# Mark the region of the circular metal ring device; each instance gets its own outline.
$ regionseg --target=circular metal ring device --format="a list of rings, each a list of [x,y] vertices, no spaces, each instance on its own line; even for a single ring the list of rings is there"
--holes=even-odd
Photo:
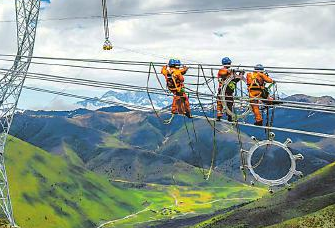
[[[245,96],[241,95],[241,97],[238,97],[238,103],[241,106],[240,109],[243,109],[241,113],[236,113],[228,108],[227,103],[232,101],[226,99],[226,92],[229,87],[230,83],[234,83],[234,80],[239,79],[241,86],[241,92],[242,90],[242,83],[245,83],[246,86],[247,84],[246,78],[242,75],[244,74],[238,74],[234,73],[234,75],[225,80],[224,84],[219,95],[219,99],[221,100],[222,104],[224,104],[226,113],[231,116],[235,119],[237,120],[239,119],[243,119],[250,113],[251,109],[249,97],[248,95]],[[234,106],[237,103],[234,102]],[[236,98],[234,95],[234,99]]]
[[[263,184],[267,185],[271,187],[275,186],[288,185],[288,183],[292,178],[295,175],[300,177],[304,176],[302,172],[296,170],[296,161],[298,160],[302,160],[304,159],[303,155],[300,154],[294,155],[293,154],[289,148],[288,145],[292,143],[291,139],[288,139],[283,143],[276,141],[274,141],[275,134],[271,132],[268,140],[260,141],[256,141],[258,140],[254,137],[251,138],[257,143],[248,151],[243,151],[246,155],[246,157],[247,167],[255,179],[257,181]],[[252,157],[257,149],[258,149],[263,146],[268,146],[270,145],[275,146],[283,149],[288,155],[289,156],[291,165],[289,170],[287,174],[281,178],[272,180],[261,177],[260,175],[256,173],[252,164]]]

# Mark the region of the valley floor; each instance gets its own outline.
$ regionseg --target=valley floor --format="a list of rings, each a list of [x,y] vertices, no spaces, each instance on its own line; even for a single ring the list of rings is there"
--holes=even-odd
[[[121,218],[116,219],[112,219],[103,223],[99,228],[120,227],[145,227],[149,224],[172,219],[176,219],[200,215],[203,214],[212,213],[217,210],[228,208],[234,205],[255,200],[267,192],[263,189],[257,188],[252,188],[243,185],[235,187],[209,187],[205,188],[185,186],[168,186],[156,184],[146,184],[141,186],[142,193],[146,191],[151,195],[154,191],[156,195],[153,197],[148,197],[147,201],[143,203],[143,209]],[[138,184],[126,182],[129,184]],[[126,181],[122,181],[123,184]],[[116,181],[120,183],[121,181]]]
[[[23,228],[91,228],[98,227],[102,228],[119,227],[145,227],[148,222],[172,219],[209,213],[238,204],[254,200],[259,198],[266,194],[266,189],[251,187],[214,173],[210,181],[204,181],[203,176],[200,172],[189,174],[177,174],[175,178],[176,182],[181,184],[172,185],[137,183],[121,180],[110,180],[105,176],[94,173],[81,166],[79,161],[73,154],[64,159],[63,155],[54,155],[11,136],[8,142],[6,157],[14,213],[17,223]]]

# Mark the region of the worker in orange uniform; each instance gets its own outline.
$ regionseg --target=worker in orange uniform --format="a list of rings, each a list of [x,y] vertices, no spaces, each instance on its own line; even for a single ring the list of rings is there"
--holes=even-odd
[[[181,63],[180,60],[170,59],[168,65],[164,66],[163,67],[161,72],[165,77],[168,89],[173,93],[173,97],[172,110],[171,108],[172,115],[177,114],[181,114],[187,116],[188,118],[192,118],[191,113],[189,101],[189,99],[186,93],[185,92],[184,79],[183,75],[187,73],[188,67],[184,66],[181,67]]]
[[[219,86],[218,90],[217,103],[217,121],[220,121],[223,116],[223,110],[222,97],[220,97],[222,89],[226,80],[233,75],[233,71],[230,69],[232,62],[230,58],[225,56],[222,60],[222,62],[223,68],[219,70],[218,75]],[[225,92],[225,99],[227,104],[227,108],[233,111],[233,102],[234,102],[233,98],[234,90],[236,89],[231,86],[228,86],[226,91]],[[227,117],[228,121],[232,122],[233,120],[232,116],[227,113]]]
[[[274,80],[270,78],[267,74],[264,73],[264,69],[263,65],[259,64],[257,64],[254,69],[254,72],[250,73],[247,74],[247,82],[249,94],[249,96],[251,99],[251,105],[253,113],[254,113],[256,122],[254,124],[258,126],[262,126],[263,124],[263,120],[262,115],[260,111],[259,104],[260,106],[260,99],[266,99],[273,102],[273,98],[270,97],[268,92],[266,89],[265,84],[268,83],[274,83]]]

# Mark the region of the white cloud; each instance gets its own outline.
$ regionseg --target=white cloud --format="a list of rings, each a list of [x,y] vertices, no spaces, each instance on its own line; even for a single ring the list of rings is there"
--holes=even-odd
[[[178,15],[111,19],[111,38],[116,48],[111,52],[103,52],[101,48],[104,40],[102,23],[102,19],[86,20],[42,21],[39,25],[36,39],[35,56],[58,56],[78,58],[121,59],[128,60],[155,61],[166,61],[170,57],[179,57],[185,62],[202,62],[219,64],[222,56],[231,56],[235,63],[248,64],[262,63],[266,65],[285,66],[312,66],[332,68],[335,61],[335,19],[333,12],[334,6],[291,9],[229,12],[185,15]],[[201,1],[190,0],[180,1],[175,0],[163,1],[115,0],[109,1],[109,14],[136,14],[146,12],[166,11],[188,9],[213,9],[252,5],[268,5],[270,1],[219,1],[215,0]],[[36,65],[31,67],[31,71],[59,75],[83,77],[114,82],[141,85],[146,85],[146,75],[142,75],[110,71],[84,70],[69,68]],[[101,15],[100,1],[84,0],[55,0],[41,12],[40,19],[82,16]],[[15,23],[0,23],[0,40],[2,53],[14,53],[16,43],[15,38]],[[297,86],[293,87],[281,87],[284,93],[298,92],[313,95],[335,95],[333,90]],[[14,7],[13,1],[0,1],[0,20],[13,19]],[[281,4],[304,1],[275,0],[270,4]],[[215,31],[225,32],[225,36],[219,37],[212,35]],[[52,86],[46,82],[38,86]],[[322,78],[331,80],[332,76],[326,76]],[[0,60],[0,67],[4,66]],[[72,86],[69,90],[77,88]],[[90,96],[91,90],[86,94]],[[143,70],[149,69],[144,66]]]

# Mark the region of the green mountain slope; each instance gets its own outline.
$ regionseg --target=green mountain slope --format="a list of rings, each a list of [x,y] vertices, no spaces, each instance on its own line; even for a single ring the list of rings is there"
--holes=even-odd
[[[134,192],[112,186],[107,180],[79,166],[66,161],[62,157],[56,156],[15,138],[11,138],[7,145],[6,161],[7,165],[10,184],[11,195],[18,224],[26,228],[32,227],[36,228],[41,227],[60,227],[64,228],[71,227],[94,227],[99,221],[108,219],[121,217],[131,213],[141,207],[141,197]]]
[[[271,226],[271,228],[304,228],[308,227],[319,228],[331,228],[335,226],[335,205],[331,205],[331,206],[325,208],[314,213],[301,217],[293,219],[283,222],[283,223]]]
[[[183,117],[176,116],[171,125],[165,125],[152,113],[133,111],[119,113],[113,112],[76,110],[68,113],[72,115],[66,115],[62,112],[29,111],[22,113],[17,113],[10,132],[23,140],[54,154],[64,154],[67,148],[72,149],[84,163],[86,167],[95,172],[103,175],[108,174],[110,179],[121,179],[135,182],[140,181],[163,184],[174,184],[170,176],[188,169],[188,165],[208,168],[211,163],[213,144],[213,130],[206,120],[194,120],[195,134],[194,134],[192,121],[186,120],[191,140],[189,139]],[[307,175],[335,161],[334,142],[330,140],[313,139],[294,135],[289,135],[294,141],[291,147],[295,154],[302,153],[305,158],[297,167]],[[243,181],[239,171],[240,159],[237,135],[231,126],[220,122],[215,127],[227,133],[217,134],[216,139],[218,150],[214,165],[217,171],[236,180]],[[328,115],[309,117],[308,113],[285,113],[276,116],[276,125],[292,128],[303,129],[311,124],[315,127],[309,130],[321,129],[319,131],[331,133],[335,131]],[[249,149],[253,143],[248,135],[254,135],[263,140],[265,135],[263,131],[242,127],[244,148]],[[276,172],[282,168],[282,164],[277,161],[272,164],[266,163],[259,167],[260,173],[272,170],[271,176],[278,176]],[[288,135],[276,131],[276,140],[285,141]],[[297,124],[296,116],[304,115],[303,127]],[[282,159],[287,158],[279,154],[277,158]],[[294,121],[295,125],[290,126]]]
[[[106,176],[100,176],[84,168],[82,160],[68,147],[63,155],[54,155],[32,145],[10,136],[6,150],[6,161],[9,178],[11,194],[15,217],[19,225],[23,228],[93,228],[106,222],[106,227],[127,227],[147,221],[149,217],[154,221],[192,214],[206,213],[240,203],[256,199],[260,197],[265,193],[264,189],[252,188],[226,178],[218,177],[209,182],[201,181],[202,175],[198,172],[187,172],[175,176],[176,185],[164,185],[128,182],[120,180],[109,182]]]
[[[335,222],[333,218],[335,214],[334,210],[330,210],[335,204],[335,162],[300,181],[294,185],[292,190],[282,190],[271,196],[267,196],[248,205],[226,214],[217,216],[196,226],[197,227],[263,227],[272,225],[275,227],[323,227],[318,224],[328,224],[324,227],[335,227]],[[316,226],[307,226],[310,222]]]

